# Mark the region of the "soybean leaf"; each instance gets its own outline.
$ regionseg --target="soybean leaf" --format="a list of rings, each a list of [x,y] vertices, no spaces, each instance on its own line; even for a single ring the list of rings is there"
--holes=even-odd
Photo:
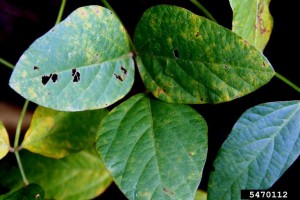
[[[1,159],[6,156],[6,155],[9,151],[10,145],[9,137],[7,132],[2,122],[0,120],[0,159]]]
[[[71,153],[78,152],[94,144],[96,136],[97,127],[98,127],[102,119],[108,112],[108,110],[104,109],[76,112],[66,112],[53,110],[39,106],[35,111],[29,128],[25,135],[22,147],[36,153],[38,153],[48,157],[59,158],[63,157]]]
[[[202,190],[197,190],[195,198],[195,200],[207,200],[207,192],[206,192]]]
[[[6,194],[0,196],[0,200],[34,200],[40,200],[44,199],[44,192],[42,188],[39,185],[35,184],[30,184],[28,185],[16,190],[13,190]]]
[[[134,38],[134,42],[138,52],[137,62],[139,71],[146,87],[152,92],[155,97],[168,102],[196,104],[211,103],[218,103],[232,100],[250,93],[269,82],[274,75],[274,71],[271,65],[261,52],[244,39],[231,31],[203,17],[194,14],[186,9],[174,6],[160,5],[151,8],[146,11],[139,22],[135,31]]]
[[[99,134],[96,141],[96,148],[103,160],[106,167],[112,176],[115,182],[128,199],[193,199],[202,176],[203,167],[205,163],[207,152],[207,126],[205,121],[197,112],[187,105],[180,105],[170,104],[156,100],[151,99],[143,94],[137,94],[124,102],[111,111],[103,120],[100,125]]]
[[[45,199],[75,200],[82,199],[92,199],[98,196],[105,191],[108,186],[112,183],[112,179],[105,168],[101,160],[95,151],[95,150],[90,149],[87,151],[85,150],[78,153],[72,154],[60,159],[55,159],[46,157],[24,150],[19,153],[22,159],[24,170],[29,181],[39,184],[45,190]],[[5,174],[1,181],[4,185],[13,188],[19,187],[20,183],[22,180],[18,169],[14,167],[14,170],[6,170],[10,172]]]
[[[236,0],[229,0],[230,4],[232,8],[233,12],[232,30],[249,41],[254,46],[261,51],[263,51],[269,40],[273,27],[273,19],[269,11],[269,5],[272,0],[242,0],[244,1]]]
[[[42,188],[39,185],[35,184],[30,184],[17,190],[13,190],[10,192],[4,195],[2,195],[0,196],[0,200],[43,200],[44,198],[44,192]]]
[[[224,143],[219,151],[216,159],[214,163],[215,170],[211,172],[208,187],[208,199],[214,200],[225,199],[231,200],[240,199],[240,189],[268,189],[273,185],[298,157],[300,153],[300,101],[285,101],[283,102],[271,102],[258,105],[246,111],[235,124],[229,136]]]
[[[25,98],[40,105],[57,110],[68,111],[77,111],[107,107],[125,96],[131,88],[134,80],[134,64],[126,31],[116,16],[108,9],[98,6],[92,5],[78,8],[74,11],[64,20],[35,41],[23,54],[18,61],[10,79],[9,84],[13,89]]]

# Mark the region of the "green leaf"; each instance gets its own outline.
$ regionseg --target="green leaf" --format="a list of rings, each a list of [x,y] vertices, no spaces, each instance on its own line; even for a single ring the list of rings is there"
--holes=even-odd
[[[24,170],[29,181],[40,185],[45,190],[45,199],[75,200],[82,199],[92,199],[98,196],[105,191],[108,186],[112,183],[112,179],[105,168],[101,160],[95,151],[82,151],[78,153],[72,154],[61,159],[55,159],[42,156],[38,154],[35,154],[25,150],[23,150],[19,153],[22,159]],[[1,177],[3,183],[11,188],[19,187],[19,183],[16,179],[22,180],[18,170],[15,167],[15,170],[10,170],[10,173],[5,174],[6,177]],[[15,181],[11,182],[7,179],[12,179]]]
[[[2,122],[0,120],[0,159],[1,159],[6,156],[6,155],[9,151],[10,145],[9,137],[7,132]]]
[[[208,199],[214,200],[225,199],[231,200],[240,199],[240,189],[268,189],[273,185],[298,157],[300,153],[300,101],[286,101],[284,102],[273,102],[261,104],[247,110],[240,118],[233,127],[232,131],[220,149],[214,164],[215,170],[211,172],[208,187]]]
[[[106,107],[123,98],[130,90],[133,84],[134,78],[134,64],[130,50],[129,40],[126,31],[116,16],[108,9],[98,6],[93,5],[79,8],[74,11],[63,21],[54,27],[44,35],[36,40],[23,54],[18,61],[10,79],[9,84],[13,89],[25,98],[42,106],[57,110],[68,111],[77,111],[91,109],[96,109]]]
[[[43,200],[44,198],[44,192],[42,188],[39,185],[35,184],[30,184],[18,190],[14,190],[4,195],[2,195],[0,196],[0,200]]]
[[[152,92],[155,97],[168,102],[195,104],[210,103],[218,103],[232,100],[252,92],[267,83],[273,77],[275,72],[266,58],[255,47],[250,45],[246,40],[229,30],[203,17],[194,14],[186,9],[174,6],[160,5],[151,8],[146,11],[139,22],[134,35],[134,42],[138,52],[137,62],[139,71],[146,87]]]
[[[195,198],[195,200],[207,200],[207,192],[206,192],[202,190],[197,190]]]
[[[151,99],[143,94],[138,94],[125,101],[114,109],[105,117],[101,123],[98,137],[96,141],[96,149],[101,156],[108,170],[112,176],[115,182],[124,194],[130,199],[193,199],[202,176],[202,171],[206,160],[207,150],[207,126],[205,121],[197,112],[187,105],[182,105],[170,104],[156,100]]]
[[[25,136],[22,147],[36,153],[42,154],[42,155],[55,158],[60,158],[72,153],[81,151],[82,149],[86,149],[94,144],[96,136],[97,129],[102,119],[109,111],[105,109],[77,112],[69,112],[57,111],[39,106],[34,113],[31,124]]]
[[[233,17],[232,30],[236,33],[248,40],[251,44],[261,51],[263,51],[269,40],[273,27],[273,19],[269,11],[269,5],[272,0],[229,0],[231,6],[233,11]]]

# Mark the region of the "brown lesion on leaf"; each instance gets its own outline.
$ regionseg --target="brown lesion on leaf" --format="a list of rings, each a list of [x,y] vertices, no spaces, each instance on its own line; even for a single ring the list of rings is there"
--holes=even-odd
[[[121,70],[122,70],[124,75],[127,75],[127,71],[121,64]]]
[[[165,187],[163,189],[164,193],[165,193],[169,196],[173,196],[174,194],[174,192],[169,189]]]
[[[197,37],[201,36],[200,35],[200,32],[198,30],[195,35]]]
[[[37,66],[33,66],[33,70],[38,70],[41,69]]]
[[[155,97],[156,96],[160,96],[161,94],[165,94],[165,90],[161,88],[159,88],[155,91],[154,92]]]
[[[117,80],[122,81],[123,81],[122,77],[119,75],[114,73],[115,76]]]
[[[262,62],[262,67],[266,67],[268,65],[264,62]]]
[[[257,23],[255,25],[255,29],[258,29],[258,27],[261,35],[266,34],[264,33],[268,31],[267,30],[264,25],[264,18],[263,20],[262,16],[264,9],[264,7],[262,3],[259,3],[258,8]]]

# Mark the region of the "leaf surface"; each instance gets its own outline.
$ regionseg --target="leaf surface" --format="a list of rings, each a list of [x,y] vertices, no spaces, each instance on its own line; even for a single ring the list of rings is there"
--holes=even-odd
[[[98,196],[104,192],[108,186],[112,183],[112,179],[106,169],[98,155],[93,148],[88,150],[85,150],[78,153],[71,154],[61,159],[56,159],[50,158],[24,150],[20,152],[25,173],[26,173],[27,178],[30,182],[39,184],[45,190],[45,199],[75,200],[82,199],[92,199]],[[10,167],[6,169],[6,173],[0,178],[2,184],[13,189],[20,186],[20,182],[22,185],[22,179],[18,169]]]
[[[96,141],[96,147],[113,179],[124,194],[130,199],[193,199],[202,176],[202,171],[206,160],[207,148],[207,126],[205,121],[197,112],[187,105],[180,105],[170,104],[157,100],[151,99],[143,94],[137,94],[124,102],[111,111],[101,122],[99,134]]]
[[[9,151],[10,145],[9,137],[7,132],[2,122],[0,120],[0,159],[1,159],[6,156]]]
[[[179,103],[197,104],[208,103],[218,103],[232,100],[250,93],[254,91],[270,81],[274,75],[274,71],[268,60],[253,46],[249,44],[246,40],[229,30],[203,17],[194,14],[186,9],[174,6],[160,5],[151,8],[146,11],[139,22],[134,35],[134,42],[138,52],[137,62],[138,68],[145,86],[152,92],[155,97],[168,102]]]
[[[48,157],[59,158],[63,157],[71,153],[78,152],[91,146],[93,146],[96,136],[97,127],[98,127],[102,119],[108,112],[108,110],[104,109],[76,112],[68,112],[58,111],[39,106],[35,111],[29,128],[25,135],[22,145],[22,147],[36,153],[38,153]]]
[[[42,188],[39,185],[35,184],[28,184],[30,185],[21,188],[17,190],[14,190],[4,195],[2,195],[0,196],[0,200],[43,200],[44,198],[44,192]]]
[[[211,172],[208,185],[208,199],[213,200],[231,200],[240,199],[240,189],[267,189],[271,187],[292,164],[298,157],[300,153],[300,101],[286,101],[284,102],[271,102],[258,105],[246,111],[235,124],[229,136],[224,143],[219,151],[214,164],[215,170]]]
[[[42,106],[57,110],[68,111],[77,111],[107,107],[125,96],[131,88],[134,80],[134,64],[126,31],[118,19],[109,9],[94,5],[90,6],[81,7],[72,12],[68,17],[34,42],[23,54],[18,61],[10,79],[9,84],[13,89],[25,98]]]
[[[236,33],[248,40],[254,46],[261,51],[263,51],[269,40],[273,27],[273,19],[270,13],[269,9],[269,5],[272,0],[242,0],[244,1],[236,0],[229,0],[230,4],[232,8],[233,12],[232,30]]]

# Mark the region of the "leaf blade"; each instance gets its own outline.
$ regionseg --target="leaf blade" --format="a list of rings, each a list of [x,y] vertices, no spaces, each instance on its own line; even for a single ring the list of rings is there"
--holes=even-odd
[[[74,11],[64,20],[34,42],[23,54],[18,61],[10,79],[9,84],[14,90],[29,100],[45,107],[63,111],[80,111],[90,109],[96,109],[106,107],[119,100],[127,94],[133,85],[134,77],[134,65],[127,34],[124,28],[117,18],[110,10],[99,6],[87,6],[78,8]],[[121,68],[125,69],[127,73],[125,75]],[[116,76],[120,76],[122,80],[116,78]]]
[[[232,30],[246,39],[258,49],[261,51],[263,51],[269,40],[273,27],[273,19],[271,13],[270,15],[269,6],[271,0],[258,0],[254,1],[250,0],[243,1],[233,0],[229,0],[230,4],[232,8],[233,12]]]
[[[96,130],[102,119],[108,112],[108,110],[104,109],[76,112],[68,112],[58,111],[39,106],[35,111],[29,128],[26,133],[22,143],[22,147],[35,153],[41,154],[48,157],[57,158],[61,158],[71,153],[75,153],[88,148],[93,145],[96,135]]]
[[[159,198],[172,199],[193,199],[202,175],[202,170],[205,162],[207,150],[207,127],[204,119],[200,116],[192,109],[185,105],[175,105],[169,104],[156,100],[152,100],[142,94],[138,94],[125,102],[110,112],[100,125],[100,130],[96,144],[97,150],[104,162],[108,170],[113,177],[115,182],[122,191],[129,199],[140,198],[155,199]]]
[[[208,199],[240,199],[240,189],[267,189],[273,185],[296,159],[300,153],[300,128],[299,124],[300,118],[300,101],[287,101],[285,102],[273,102],[261,104],[247,110],[238,120],[228,138],[224,143],[221,148],[214,163],[215,171],[211,173],[209,180],[208,195]]]
[[[10,143],[8,134],[2,122],[0,120],[0,159],[1,159],[6,156],[9,151],[10,147]]]
[[[246,40],[227,29],[203,17],[198,16],[185,9],[174,6],[159,5],[148,9],[144,14],[138,24],[134,36],[134,42],[138,52],[137,63],[139,72],[146,87],[152,92],[154,96],[164,101],[175,103],[202,104],[203,103],[218,103],[232,100],[238,98],[254,91],[263,85],[269,82],[274,75],[274,70],[269,62],[255,47],[250,45]]]

